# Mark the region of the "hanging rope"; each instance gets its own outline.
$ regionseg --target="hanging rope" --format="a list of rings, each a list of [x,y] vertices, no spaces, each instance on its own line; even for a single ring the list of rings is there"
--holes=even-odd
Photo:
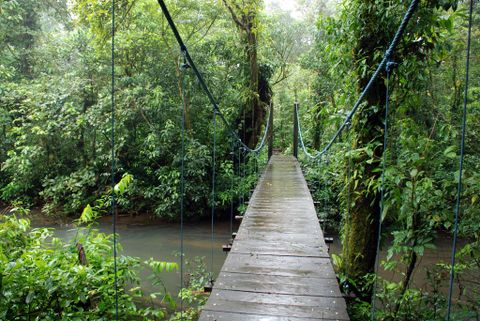
[[[254,153],[254,168],[255,176],[258,180],[259,170],[259,157],[260,157],[259,153]]]
[[[328,171],[329,163],[329,159],[330,158],[326,157],[324,162],[325,164],[325,173],[324,192],[324,206],[323,204],[324,209],[324,213],[325,227],[328,217],[329,211],[327,210],[329,203],[329,198],[328,187],[329,183],[328,178],[329,178]]]
[[[412,0],[412,1],[403,18],[401,23],[394,36],[388,48],[385,52],[382,60],[377,67],[374,73],[360,95],[353,107],[347,115],[342,123],[327,144],[326,147],[314,154],[309,153],[306,149],[303,140],[303,139],[299,125],[299,136],[303,151],[310,158],[318,158],[326,154],[346,127],[348,123],[350,123],[352,118],[360,106],[361,103],[368,92],[379,75],[387,65],[391,58],[412,16],[418,5],[419,0]],[[297,123],[301,122],[297,116]]]
[[[455,273],[455,260],[457,243],[460,205],[462,190],[462,181],[464,160],[465,148],[466,124],[468,97],[469,75],[470,54],[471,44],[472,14],[473,16],[473,0],[470,0],[469,15],[469,22],[467,39],[466,62],[466,67],[465,82],[463,106],[462,123],[462,127],[460,147],[459,172],[455,209],[454,229],[452,245],[451,266],[448,297],[448,306],[446,320],[449,321],[451,313],[452,297]]]
[[[372,299],[371,316],[371,320],[373,321],[375,317],[376,305],[376,295],[378,274],[379,264],[380,246],[381,242],[382,222],[382,218],[384,209],[385,183],[385,177],[387,154],[388,132],[388,125],[390,93],[390,78],[392,69],[398,64],[390,61],[386,65],[386,93],[385,112],[384,129],[383,152],[382,169],[381,178],[380,211],[378,219],[377,228],[377,237],[376,252],[374,270],[375,277],[374,279]]]
[[[242,153],[241,158],[242,156],[243,164],[242,169],[243,167],[242,174],[242,182],[245,182],[245,179],[247,175],[247,169],[246,164],[247,166],[247,160],[246,162],[247,155],[246,150],[242,147],[241,146]],[[242,205],[245,201],[245,193],[242,193]]]
[[[190,55],[188,50],[181,37],[168,9],[165,4],[163,0],[157,0],[177,41],[179,45],[182,52],[185,52],[185,56],[189,65],[192,69],[196,76],[199,82],[201,87],[206,94],[215,112],[220,118],[228,130],[231,136],[235,138],[238,142],[246,151],[251,152],[260,152],[266,139],[262,138],[262,143],[258,148],[252,149],[244,143],[238,135],[232,128],[221,111],[213,95],[208,87]],[[263,136],[267,136],[265,132]]]
[[[235,142],[232,138],[231,148],[232,162],[232,170],[230,186],[231,193],[230,206],[230,224],[229,228],[230,236],[232,235],[233,231],[233,223],[234,203],[234,185],[235,165]]]
[[[352,134],[350,124],[347,125],[348,131],[348,149],[347,153],[348,157],[347,162],[347,198],[346,215],[345,230],[346,228],[345,234],[348,238],[350,228],[350,223],[351,191],[351,178],[352,156],[352,143],[351,138]],[[344,286],[346,291],[348,291],[349,283],[348,284],[349,272],[349,268],[346,264],[345,271],[347,281]],[[345,247],[345,257],[344,261],[348,261],[349,249],[348,239],[346,239],[345,242],[346,246]]]
[[[242,169],[241,162],[242,164],[241,157],[241,147],[239,147],[238,150],[238,157],[237,155],[238,162],[237,167],[238,165],[237,173],[238,171],[238,177],[242,177]],[[243,203],[243,197],[242,193],[239,193],[238,196],[238,203],[241,204]]]
[[[111,147],[111,155],[112,159],[111,164],[111,209],[113,233],[113,247],[114,269],[114,281],[115,303],[115,320],[118,320],[119,316],[118,305],[118,282],[117,259],[117,252],[116,213],[115,184],[116,161],[115,148],[115,0],[112,0],[112,4],[111,9],[112,13],[111,24],[111,39],[112,37],[111,46]]]
[[[181,130],[181,168],[180,191],[180,291],[183,291],[184,285],[184,213],[185,191],[185,133],[186,111],[187,98],[185,93],[186,91],[185,77],[186,71],[189,67],[185,57],[184,52],[182,52],[183,58],[183,63],[180,69],[181,73],[182,93],[181,91],[182,99],[182,107]],[[183,308],[184,302],[182,292],[180,298],[180,308],[181,320],[184,321]]]
[[[217,122],[216,120],[217,112],[218,111],[214,110],[213,115],[213,142],[212,165],[212,179],[211,212],[211,251],[210,274],[210,282],[213,287],[213,271],[214,257],[215,235],[214,225],[215,209],[215,196],[216,174],[216,140]]]
[[[296,119],[298,131],[298,134],[301,147],[305,155],[310,159],[314,159],[318,158],[318,157],[309,153],[304,143],[303,136],[301,128],[301,124],[299,118],[300,117],[299,114],[298,109],[296,104],[294,109],[296,114]]]

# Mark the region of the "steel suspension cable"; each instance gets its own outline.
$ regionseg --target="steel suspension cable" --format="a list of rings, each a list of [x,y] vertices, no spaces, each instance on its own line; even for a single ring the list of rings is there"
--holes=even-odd
[[[214,221],[215,214],[215,200],[216,200],[215,196],[216,174],[216,142],[217,122],[216,120],[217,112],[218,111],[214,110],[213,115],[213,142],[212,165],[212,179],[211,210],[211,247],[210,270],[210,280],[212,287],[213,285],[214,252],[215,232],[214,226],[215,220]]]
[[[462,190],[462,180],[464,163],[465,149],[466,123],[467,113],[469,78],[469,73],[471,42],[472,17],[473,15],[473,0],[470,0],[469,13],[469,21],[467,38],[466,61],[466,67],[464,94],[462,119],[461,128],[460,153],[459,162],[459,173],[457,185],[457,191],[455,208],[454,225],[451,260],[451,266],[448,296],[448,305],[446,319],[448,321],[450,320],[452,300],[452,296],[455,273],[455,266],[456,260],[455,260],[457,244],[459,219],[460,206]]]
[[[351,178],[352,156],[352,144],[351,140],[352,132],[349,124],[348,127],[349,128],[348,135],[348,145],[347,176],[347,196],[346,217],[346,221],[345,226],[346,230],[345,235],[348,237],[350,229],[350,217],[351,211],[350,213],[351,201]],[[345,240],[346,245],[345,250],[345,260],[348,260],[349,250],[349,245],[348,240]],[[345,267],[345,273],[347,277],[346,290],[348,290],[349,284],[348,285],[349,271],[349,267],[347,264]]]
[[[329,213],[328,208],[330,201],[330,196],[328,192],[329,178],[328,168],[330,163],[328,156],[325,160],[325,172],[324,191],[325,192],[324,199],[324,205],[323,203],[324,211],[324,221],[325,221],[324,225],[326,228],[328,219]]]
[[[270,123],[268,120],[272,111],[272,107],[270,106],[268,106],[268,112],[267,123],[265,127],[264,132],[260,141],[260,145],[257,144],[257,146],[254,150],[250,149],[249,152],[258,153],[260,153],[263,149],[267,140],[268,134],[270,127]]]
[[[232,162],[232,172],[230,182],[231,197],[230,204],[230,224],[229,228],[230,236],[232,235],[233,231],[233,223],[234,203],[234,185],[235,165],[235,142],[232,138],[231,148]]]
[[[204,80],[202,75],[197,68],[176,26],[164,1],[162,0],[157,0],[171,29],[179,45],[182,52],[185,52],[185,56],[189,64],[196,76],[199,82],[201,87],[206,94],[215,112],[220,118],[228,130],[231,135],[239,142],[239,144],[249,152],[257,152],[263,148],[263,145],[254,149],[251,148],[245,144],[242,140],[232,128],[221,111],[212,93]]]
[[[255,177],[258,178],[258,172],[259,174],[258,168],[259,170],[258,164],[259,158],[259,154],[255,153],[254,156],[254,169]]]
[[[115,146],[115,74],[115,4],[115,0],[112,0],[111,11],[112,16],[111,19],[111,147],[111,158],[112,156],[111,165],[111,210],[112,218],[113,240],[114,275],[115,308],[115,320],[119,320],[118,293],[118,282],[117,259],[117,251],[116,212],[115,183],[116,162],[115,157],[116,157]]]
[[[243,163],[242,176],[242,180],[244,183],[246,176],[247,178],[247,154],[244,148],[242,146],[242,157]],[[245,201],[245,193],[242,193],[242,203],[246,202]]]
[[[182,106],[181,129],[181,168],[180,191],[180,310],[181,320],[184,320],[183,310],[184,302],[183,298],[184,278],[184,214],[185,192],[185,133],[186,111],[187,100],[186,99],[186,86],[185,81],[186,71],[189,67],[187,63],[185,57],[183,63],[180,69],[181,69],[182,95]]]
[[[238,174],[236,174],[240,177],[242,177],[242,169],[241,162],[242,164],[241,157],[241,147],[239,147],[238,150],[238,157],[237,155],[238,161],[238,168],[237,170]],[[239,204],[242,204],[243,202],[243,196],[240,192],[238,195],[238,200]]]
[[[319,157],[313,155],[309,153],[304,143],[303,136],[301,128],[301,124],[300,122],[298,109],[296,104],[294,108],[296,115],[296,119],[298,131],[298,134],[301,147],[306,156],[311,159],[315,159]]]
[[[310,154],[302,147],[306,155],[310,158],[318,158],[327,153],[337,139],[346,127],[348,123],[350,123],[352,118],[357,111],[366,95],[381,72],[384,69],[391,58],[410,20],[418,5],[419,0],[412,0],[395,34],[393,39],[385,52],[383,57],[372,76],[352,108],[345,118],[343,122],[324,148],[320,151],[318,151],[314,154]],[[303,137],[300,133],[299,137]],[[300,131],[300,125],[299,127],[299,133]]]
[[[385,177],[387,157],[388,131],[389,104],[390,102],[390,78],[392,70],[396,64],[389,61],[386,65],[386,90],[384,122],[383,148],[382,163],[381,181],[380,200],[380,211],[377,220],[377,239],[375,260],[374,271],[375,276],[374,280],[372,298],[371,316],[371,320],[374,321],[375,319],[376,303],[376,296],[378,275],[379,265],[379,260],[381,239],[382,227],[382,220],[384,208],[385,192]]]

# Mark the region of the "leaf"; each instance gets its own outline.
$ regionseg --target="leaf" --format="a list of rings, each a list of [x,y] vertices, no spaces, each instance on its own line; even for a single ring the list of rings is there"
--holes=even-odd
[[[131,184],[133,180],[133,176],[131,174],[125,173],[120,181],[120,182],[115,185],[114,190],[117,195],[122,195],[127,189],[130,184]]]
[[[417,176],[418,172],[419,171],[415,168],[411,170],[410,173],[411,178],[413,178]]]
[[[383,212],[381,214],[381,222],[383,222],[387,214],[390,207],[390,204],[386,204],[383,208]]]
[[[174,262],[168,262],[166,265],[166,270],[167,272],[171,272],[175,270],[178,270],[178,264]]]
[[[443,153],[445,157],[450,158],[455,158],[457,157],[457,153],[456,152],[457,146],[453,145],[454,146],[449,146],[449,147],[445,149]]]
[[[342,267],[343,261],[342,257],[338,256],[340,255],[332,254],[332,261],[335,267],[340,268]]]
[[[94,213],[89,203],[84,209],[80,217],[80,222],[84,223],[88,223],[92,221],[94,217]]]
[[[30,304],[32,301],[34,296],[34,292],[31,290],[30,290],[27,296],[25,302],[27,303],[25,304]]]

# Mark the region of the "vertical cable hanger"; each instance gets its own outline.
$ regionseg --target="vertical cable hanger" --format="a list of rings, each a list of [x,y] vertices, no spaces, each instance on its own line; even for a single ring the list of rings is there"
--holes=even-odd
[[[388,57],[389,58],[386,64],[386,90],[384,130],[383,148],[382,163],[381,184],[380,201],[380,209],[377,226],[377,240],[375,261],[374,272],[375,276],[374,280],[372,298],[371,316],[371,320],[375,321],[376,304],[377,284],[379,265],[380,246],[381,242],[382,224],[382,218],[384,209],[385,191],[385,176],[387,156],[388,132],[388,125],[390,94],[390,78],[393,68],[397,66],[398,64],[390,60],[392,58]]]
[[[115,0],[112,0],[111,11],[111,87],[111,157],[111,211],[112,217],[113,239],[114,276],[115,307],[115,320],[118,320],[119,315],[118,312],[118,282],[117,259],[117,253],[116,212],[115,185],[116,159],[115,150]]]
[[[466,61],[465,81],[464,94],[461,132],[459,166],[459,173],[457,187],[457,191],[455,208],[454,225],[451,260],[451,266],[448,296],[448,304],[446,320],[450,320],[452,300],[452,296],[455,274],[455,260],[457,243],[460,206],[462,190],[462,181],[464,162],[465,147],[466,125],[468,98],[469,76],[470,53],[471,47],[471,37],[472,21],[474,0],[470,0],[469,13],[469,21],[467,38]]]
[[[229,233],[230,231],[229,235],[231,236],[233,232],[233,223],[234,203],[234,186],[235,166],[235,149],[236,145],[234,140],[232,136],[231,150],[232,162],[232,169],[230,187],[231,192],[230,207],[230,224],[229,229],[230,227]]]
[[[347,124],[348,133],[348,137],[347,141],[348,147],[347,158],[348,156],[347,163],[347,202],[346,207],[345,228],[345,232],[346,238],[348,238],[350,230],[350,219],[351,211],[350,213],[351,205],[351,182],[352,160],[352,137],[351,124]],[[344,285],[344,289],[348,295],[349,287],[349,267],[347,263],[349,254],[349,245],[348,240],[344,238],[345,254],[344,262],[344,266],[346,277],[346,281]]]
[[[186,72],[189,67],[188,63],[185,56],[185,52],[182,50],[183,62],[180,69],[181,70],[182,96],[182,106],[181,129],[181,168],[180,191],[180,290],[183,291],[184,285],[184,224],[185,182],[185,132],[186,110],[187,99],[186,96],[186,86],[185,82]],[[180,291],[180,307],[181,320],[184,321],[183,308],[184,303],[182,293]]]
[[[328,155],[326,155],[324,162],[325,169],[324,192],[324,202],[323,206],[324,210],[324,218],[323,218],[325,223],[324,225],[326,228],[326,223],[328,219],[329,213],[328,209],[329,203],[329,195],[328,191],[330,180],[329,182],[329,177],[328,168],[330,164]]]
[[[242,177],[241,166],[241,147],[239,146],[237,156],[238,161],[237,166],[238,167],[237,172],[238,177],[240,178]],[[243,203],[243,198],[242,193],[238,193],[238,203],[241,204]],[[240,182],[241,184],[241,181]]]
[[[217,123],[216,119],[217,115],[217,111],[216,108],[213,112],[213,142],[212,165],[212,189],[211,202],[212,200],[211,207],[211,247],[210,270],[210,284],[213,289],[213,281],[214,283],[213,275],[214,263],[215,229],[214,223],[215,221],[215,200],[216,200],[215,196],[216,174],[216,141]]]
[[[243,152],[241,156],[243,161],[242,176],[242,180],[244,185],[247,175],[247,171],[246,167],[247,163],[246,162],[247,154],[246,150],[242,148],[242,152]],[[242,203],[246,202],[245,201],[245,193],[242,193]]]

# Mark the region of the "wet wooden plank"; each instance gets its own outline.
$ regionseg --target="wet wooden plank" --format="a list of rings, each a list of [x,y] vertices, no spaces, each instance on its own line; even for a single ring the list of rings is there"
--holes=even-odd
[[[230,252],[214,285],[214,289],[205,306],[199,320],[253,320],[291,321],[310,320],[349,320],[344,299],[341,296],[310,193],[298,164],[293,157],[274,155],[253,193]]]
[[[270,230],[266,229],[261,230],[257,229],[244,231],[242,233],[237,232],[238,240],[252,240],[266,241],[291,242],[300,242],[306,244],[310,243],[315,244],[318,242],[322,245],[325,245],[323,238],[323,235],[315,235],[311,236],[308,234],[290,233],[275,231]]]
[[[289,240],[279,240],[267,238],[243,239],[242,238],[235,240],[232,250],[233,253],[240,254],[249,254],[253,253],[258,254],[272,255],[289,256],[321,257],[329,258],[329,254],[319,240],[314,242],[305,238],[301,238],[302,234],[297,237],[292,238]],[[304,239],[304,242],[300,241]]]
[[[205,310],[202,313],[201,320],[204,321],[342,321],[345,319],[336,319],[314,318],[300,318],[288,316],[275,316],[256,314],[237,313],[218,311]]]
[[[251,254],[231,253],[228,256],[223,266],[221,271],[226,272],[231,272],[257,274],[306,277],[317,278],[336,278],[329,258],[297,256],[270,255],[256,254],[253,249]]]
[[[311,278],[274,275],[258,275],[247,273],[235,273],[221,272],[215,283],[215,288],[219,290],[225,290],[240,291],[260,293],[272,293],[286,295],[309,296],[330,297],[342,298],[335,278]]]
[[[234,309],[236,314],[259,315],[277,317],[300,318],[314,318],[320,320],[348,320],[345,303],[343,299],[324,297],[313,297],[294,295],[270,295],[259,293],[252,293],[236,291],[220,290],[216,290],[210,295],[217,299],[208,303],[204,308],[204,312],[209,311],[230,312]],[[243,320],[252,320],[250,319],[244,318]]]

